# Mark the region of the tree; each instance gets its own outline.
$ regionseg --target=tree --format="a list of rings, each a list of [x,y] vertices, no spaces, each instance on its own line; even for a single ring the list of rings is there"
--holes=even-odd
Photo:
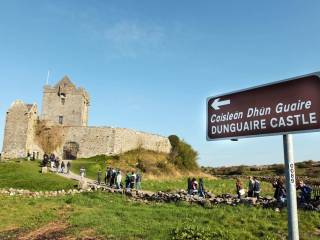
[[[169,138],[172,148],[170,154],[170,159],[174,165],[176,165],[179,169],[186,170],[193,170],[198,168],[197,160],[198,156],[198,153],[192,148],[190,144],[186,143],[184,140],[180,140],[178,136],[174,135],[169,136]]]

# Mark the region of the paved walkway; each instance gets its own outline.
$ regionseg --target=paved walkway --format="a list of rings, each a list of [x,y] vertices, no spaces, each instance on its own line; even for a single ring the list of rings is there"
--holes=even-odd
[[[70,179],[78,181],[82,180],[81,179],[80,175],[78,175],[70,171],[70,173],[69,174],[65,173],[56,173],[60,176]],[[95,184],[95,181],[91,179],[87,178],[83,178],[88,182],[86,183]]]

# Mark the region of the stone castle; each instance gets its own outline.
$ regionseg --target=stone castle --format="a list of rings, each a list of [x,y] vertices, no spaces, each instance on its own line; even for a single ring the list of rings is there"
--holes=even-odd
[[[169,153],[171,146],[168,138],[153,134],[146,133],[124,128],[102,127],[94,127],[88,126],[88,112],[90,100],[89,95],[85,89],[76,87],[66,75],[65,77],[54,86],[45,85],[43,93],[42,112],[39,116],[37,104],[26,104],[20,100],[13,102],[7,113],[6,118],[2,156],[3,159],[22,158],[29,156],[37,159],[42,158],[43,154],[52,152],[61,159],[72,159],[88,157],[104,154],[105,155],[115,155],[139,148],[160,152]]]

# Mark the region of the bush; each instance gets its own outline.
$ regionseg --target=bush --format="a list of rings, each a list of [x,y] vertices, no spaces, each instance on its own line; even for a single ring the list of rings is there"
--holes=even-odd
[[[186,170],[193,170],[198,168],[197,160],[198,156],[198,154],[189,144],[184,141],[179,139],[180,138],[175,135],[170,135],[169,138],[172,148],[170,154],[170,159],[174,165],[176,165],[179,169]]]
[[[172,231],[172,240],[213,240],[211,239],[220,240],[231,240],[235,239],[234,237],[230,235],[228,231],[216,230],[218,231],[212,231],[209,229],[205,229],[195,226],[186,226],[181,228],[177,228]]]

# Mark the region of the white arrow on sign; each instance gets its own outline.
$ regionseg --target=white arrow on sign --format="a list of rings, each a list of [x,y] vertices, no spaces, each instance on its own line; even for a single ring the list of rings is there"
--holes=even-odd
[[[225,105],[229,105],[230,104],[230,100],[226,100],[220,101],[220,98],[217,98],[212,102],[211,107],[215,110],[220,110],[220,107]]]

